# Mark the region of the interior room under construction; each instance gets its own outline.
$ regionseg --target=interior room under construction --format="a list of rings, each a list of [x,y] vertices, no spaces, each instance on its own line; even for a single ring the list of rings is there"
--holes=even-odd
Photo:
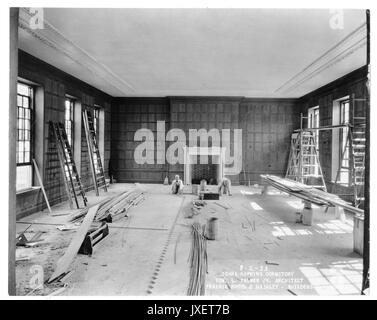
[[[366,10],[284,9],[171,9],[11,8],[10,142],[9,291],[12,295],[45,296],[86,296],[91,295],[144,296],[361,295],[369,291],[369,14]]]

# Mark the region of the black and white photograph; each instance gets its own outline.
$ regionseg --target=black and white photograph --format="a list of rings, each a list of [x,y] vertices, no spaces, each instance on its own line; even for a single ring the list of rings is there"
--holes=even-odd
[[[191,297],[237,299],[259,297],[274,297],[279,299],[369,297],[374,287],[370,283],[370,151],[371,42],[370,19],[376,12],[355,2],[354,8],[297,8],[210,7],[204,2],[203,6],[191,7],[109,7],[87,6],[7,7],[9,19],[8,46],[4,51],[9,59],[5,97],[9,97],[9,107],[2,115],[9,131],[4,133],[9,153],[1,167],[7,167],[8,221],[4,229],[9,235],[3,256],[8,255],[8,296],[34,298],[86,297],[187,298]],[[167,310],[152,304],[144,314],[161,316]],[[168,309],[176,317],[193,310]],[[215,310],[227,315],[227,305]]]

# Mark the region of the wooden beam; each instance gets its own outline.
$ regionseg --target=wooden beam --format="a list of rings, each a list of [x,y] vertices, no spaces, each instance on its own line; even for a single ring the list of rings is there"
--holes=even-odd
[[[281,191],[285,192],[302,199],[313,203],[322,206],[328,206],[328,205],[341,207],[355,214],[364,215],[364,210],[354,207],[345,201],[341,199],[336,195],[317,189],[311,186],[307,185],[291,180],[271,175],[261,175],[262,179],[264,179],[270,184]]]
[[[52,212],[45,190],[41,176],[36,162],[35,159],[32,159],[35,169],[38,180],[42,190],[42,192],[44,196],[48,209],[51,215]]]
[[[365,212],[364,217],[364,233],[363,264],[362,292],[369,287],[369,280],[370,258],[370,11],[366,9],[367,33],[367,57],[368,75],[366,85],[366,96],[367,100],[366,107],[366,142],[365,173],[364,194],[365,202],[364,208]]]
[[[89,209],[84,219],[71,242],[68,247],[65,253],[59,260],[57,263],[57,268],[47,282],[49,283],[53,281],[66,272],[73,260],[77,254],[84,239],[93,221],[99,207],[99,203]]]
[[[9,181],[8,185],[9,199],[9,237],[8,242],[9,246],[8,251],[8,292],[11,296],[16,295],[15,255],[16,249],[16,147],[17,125],[17,89],[18,67],[18,32],[19,8],[10,8],[10,53],[9,57],[10,65],[9,82],[10,80],[9,93],[9,172]]]

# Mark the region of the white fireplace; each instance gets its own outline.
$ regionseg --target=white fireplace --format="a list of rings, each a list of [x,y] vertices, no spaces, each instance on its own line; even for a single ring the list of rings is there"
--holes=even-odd
[[[191,185],[192,177],[192,165],[195,164],[198,156],[203,156],[212,157],[212,163],[217,166],[217,184],[222,180],[224,176],[225,154],[225,148],[217,147],[184,147],[184,185]]]

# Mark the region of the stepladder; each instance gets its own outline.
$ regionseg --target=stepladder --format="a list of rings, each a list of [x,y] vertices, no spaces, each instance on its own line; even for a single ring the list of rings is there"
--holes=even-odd
[[[285,178],[303,183],[327,192],[326,184],[324,179],[316,143],[314,131],[301,129],[291,135],[291,141],[290,154],[289,156],[288,165]]]

